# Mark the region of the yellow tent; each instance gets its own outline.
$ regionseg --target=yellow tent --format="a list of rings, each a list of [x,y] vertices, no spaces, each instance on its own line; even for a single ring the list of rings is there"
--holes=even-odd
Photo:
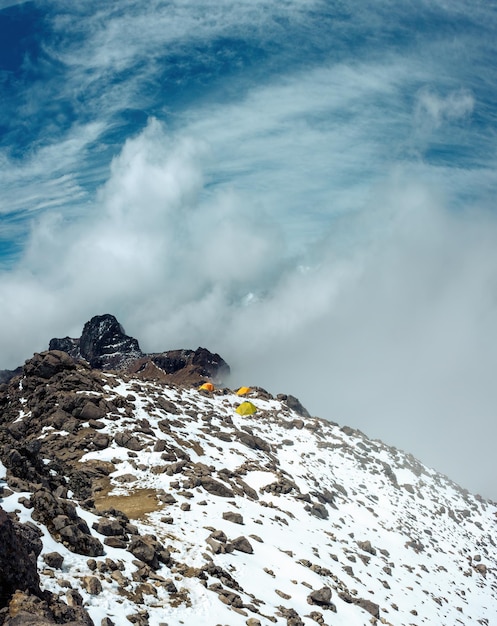
[[[248,401],[246,401],[242,403],[235,409],[237,413],[244,416],[249,415],[256,413],[257,409],[257,407],[252,403]]]
[[[245,395],[250,392],[250,388],[245,386],[241,386],[236,392],[236,395],[241,396]]]
[[[205,390],[210,392],[214,391],[214,385],[210,382],[206,382],[199,387],[199,390]]]

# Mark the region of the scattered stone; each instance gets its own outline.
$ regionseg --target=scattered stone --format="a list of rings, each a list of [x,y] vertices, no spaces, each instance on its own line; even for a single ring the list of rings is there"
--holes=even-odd
[[[330,588],[326,586],[318,590],[315,590],[310,593],[307,598],[308,603],[311,604],[321,606],[322,608],[329,609],[336,612],[336,608],[333,602],[331,602],[332,592]]]
[[[222,515],[223,519],[224,519],[233,523],[239,524],[242,525],[244,524],[243,517],[241,514],[235,512],[229,511],[228,512],[224,512]]]
[[[139,441],[131,432],[127,431],[118,431],[114,437],[114,440],[117,445],[128,449],[132,451],[139,451],[143,449],[144,444]]]
[[[141,611],[134,614],[126,615],[126,619],[137,626],[149,626],[149,613],[146,611]]]
[[[365,541],[358,541],[357,544],[360,549],[372,555],[376,555],[376,549],[374,548],[369,540]]]
[[[46,553],[43,557],[44,562],[50,567],[57,569],[61,569],[64,559],[64,557],[57,552],[49,552],[51,553]]]
[[[127,547],[127,541],[124,540],[119,537],[105,537],[107,538],[103,541],[105,545],[113,548],[118,548],[123,549]]]
[[[153,570],[157,570],[161,563],[169,564],[170,555],[153,536],[148,535],[147,535],[133,537],[128,547],[128,551],[132,553],[135,557],[152,568]]]
[[[205,477],[200,477],[200,484],[207,492],[217,496],[224,497],[234,497],[234,492],[228,487],[225,484],[218,481],[209,476]]]
[[[99,595],[102,591],[102,587],[100,579],[95,576],[84,576],[82,580],[83,580],[83,585],[86,591],[91,595]]]
[[[122,536],[124,533],[123,525],[119,520],[115,519],[102,518],[97,522],[95,522],[92,526],[98,533],[109,537],[112,536]]]
[[[324,505],[318,502],[311,505],[307,505],[303,508],[307,511],[312,515],[320,519],[328,519],[329,515],[328,511]]]
[[[253,554],[253,547],[245,536],[240,536],[230,542],[234,549],[248,554]]]

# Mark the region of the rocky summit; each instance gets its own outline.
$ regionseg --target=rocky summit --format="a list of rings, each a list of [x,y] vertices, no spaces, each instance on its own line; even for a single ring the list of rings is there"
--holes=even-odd
[[[312,416],[291,395],[274,396],[255,386],[242,395],[220,384],[203,390],[197,384],[228,370],[223,360],[203,349],[145,355],[110,315],[86,325],[80,340],[51,340],[51,350],[35,355],[0,388],[0,626],[22,626],[37,624],[175,626],[180,624],[213,626],[306,625],[346,626],[380,624],[415,626],[497,625],[497,505],[469,493],[411,456],[350,428]],[[249,411],[240,410],[243,402],[250,402]]]
[[[83,359],[92,367],[104,370],[123,370],[131,372],[142,378],[166,380],[172,382],[199,384],[207,380],[220,381],[229,374],[229,367],[220,356],[200,347],[196,350],[172,350],[160,353],[146,354],[142,352],[136,339],[127,335],[121,325],[113,315],[106,314],[94,317],[85,324],[80,338],[52,338],[49,343],[49,350],[59,350],[67,353],[76,360]]]

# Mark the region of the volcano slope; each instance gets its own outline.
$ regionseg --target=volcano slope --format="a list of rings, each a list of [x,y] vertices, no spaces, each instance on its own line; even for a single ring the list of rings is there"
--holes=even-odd
[[[256,414],[242,417],[235,410],[242,399],[227,388],[204,393],[195,387],[95,369],[59,350],[36,354],[13,379],[0,387],[0,623],[9,626],[62,623],[104,626],[132,624],[158,626],[186,624],[252,626],[271,624],[349,626],[366,624],[419,625],[497,625],[497,587],[496,504],[469,493],[408,455],[347,427],[310,416],[290,395],[274,397],[260,388],[251,389],[248,398],[257,408]]]

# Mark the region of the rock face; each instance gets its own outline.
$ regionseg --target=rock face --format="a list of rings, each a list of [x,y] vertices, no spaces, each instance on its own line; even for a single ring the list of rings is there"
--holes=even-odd
[[[0,508],[0,608],[7,606],[16,590],[27,591],[34,594],[40,594],[39,579],[37,568],[37,558],[42,549],[42,544],[37,533],[31,528],[12,521],[4,510]]]
[[[188,383],[196,384],[203,382],[208,379],[218,381],[228,376],[230,369],[226,362],[221,358],[219,354],[214,354],[204,348],[200,347],[195,350],[174,350],[156,354],[149,355],[150,360],[158,367],[169,375],[176,382],[181,384]]]
[[[113,315],[106,314],[94,317],[84,325],[82,335],[78,340],[67,337],[60,339],[55,338],[50,341],[49,350],[61,350],[66,352],[74,358],[83,358],[88,361],[91,367],[105,370],[112,369],[120,369],[143,355],[141,351],[137,340],[125,334],[124,329]]]
[[[86,359],[92,368],[104,370],[125,370],[143,379],[163,380],[180,384],[191,384],[196,385],[209,380],[217,382],[228,376],[230,368],[220,356],[200,347],[195,350],[172,350],[159,353],[145,354],[141,351],[137,340],[125,334],[124,329],[113,315],[96,316],[86,323],[80,338],[52,338],[49,343],[49,351],[62,351],[74,359]],[[3,375],[6,383],[14,375],[11,371],[5,371]]]
[[[40,588],[40,579],[37,567],[37,558],[42,549],[41,531],[32,524],[21,524],[11,519],[0,506],[0,624],[7,626],[49,626],[57,624],[69,624],[73,626],[95,626],[87,612],[81,607],[70,607],[49,592],[42,592]],[[60,565],[62,556],[58,555]]]

